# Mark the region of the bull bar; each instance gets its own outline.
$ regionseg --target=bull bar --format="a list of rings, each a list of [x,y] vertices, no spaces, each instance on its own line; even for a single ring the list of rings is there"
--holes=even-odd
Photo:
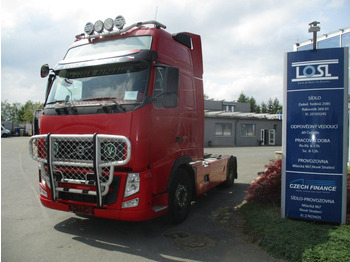
[[[114,167],[126,165],[129,161],[131,156],[131,144],[128,138],[124,136],[97,134],[89,135],[54,134],[36,135],[31,137],[29,143],[29,149],[31,157],[38,162],[41,170],[41,174],[49,181],[48,185],[50,189],[52,201],[56,201],[58,196],[58,192],[67,192],[75,194],[83,194],[96,196],[97,207],[102,207],[103,203],[102,197],[108,193],[109,187],[113,180]],[[90,190],[64,187],[65,184],[70,184],[94,186],[96,191]]]

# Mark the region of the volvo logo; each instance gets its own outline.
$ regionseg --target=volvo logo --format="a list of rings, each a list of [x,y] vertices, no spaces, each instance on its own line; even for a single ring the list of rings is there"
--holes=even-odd
[[[106,157],[112,159],[110,158],[115,158],[117,154],[117,150],[116,146],[112,143],[109,143],[105,145],[103,149],[104,149],[104,153]]]
[[[75,153],[79,156],[81,157],[85,155],[86,151],[86,148],[82,145],[80,145],[76,147]]]

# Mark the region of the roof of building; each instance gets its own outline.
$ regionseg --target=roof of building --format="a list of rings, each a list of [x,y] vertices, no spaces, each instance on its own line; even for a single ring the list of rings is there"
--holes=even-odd
[[[204,113],[205,113],[205,117],[212,118],[225,118],[244,119],[256,119],[277,120],[281,120],[281,114],[277,114],[259,113],[251,113],[234,112],[216,111],[211,111],[205,110]]]

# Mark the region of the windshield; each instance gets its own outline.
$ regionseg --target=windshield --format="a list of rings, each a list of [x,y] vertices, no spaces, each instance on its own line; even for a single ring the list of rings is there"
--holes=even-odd
[[[150,64],[146,62],[130,62],[128,63],[118,64],[84,68],[65,70],[61,70],[55,80],[51,89],[47,102],[47,104],[58,104],[64,102],[75,102],[74,105],[79,105],[79,102],[98,100],[112,100],[121,104],[139,103],[142,102],[146,94],[149,76],[149,70]]]

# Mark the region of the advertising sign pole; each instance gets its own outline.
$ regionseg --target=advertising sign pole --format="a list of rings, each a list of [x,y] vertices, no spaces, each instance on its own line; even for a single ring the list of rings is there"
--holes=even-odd
[[[291,217],[309,220],[346,223],[346,195],[348,140],[349,131],[348,126],[348,48],[331,48],[287,53],[285,57],[284,95],[282,174],[282,193],[281,197],[282,217]]]

